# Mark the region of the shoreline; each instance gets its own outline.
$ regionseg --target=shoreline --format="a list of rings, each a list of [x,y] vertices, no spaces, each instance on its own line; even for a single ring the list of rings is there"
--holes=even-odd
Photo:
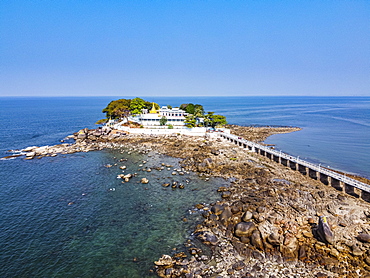
[[[256,154],[247,152],[218,138],[201,138],[178,135],[151,136],[129,135],[117,136],[113,138],[100,139],[87,136],[79,139],[76,133],[74,145],[62,144],[51,147],[29,148],[26,152],[26,159],[40,158],[44,156],[54,156],[60,153],[72,153],[119,147],[123,145],[138,146],[147,146],[163,154],[182,159],[181,164],[186,170],[193,171],[205,176],[217,176],[232,180],[230,187],[219,187],[221,200],[202,209],[205,220],[199,224],[193,234],[195,238],[211,248],[211,255],[204,255],[202,250],[195,249],[194,244],[188,243],[187,253],[165,255],[156,262],[156,272],[161,277],[217,277],[213,275],[224,277],[240,277],[265,273],[279,277],[289,277],[289,275],[299,275],[303,277],[358,277],[360,273],[367,276],[370,270],[370,239],[369,204],[334,189]],[[336,238],[331,244],[320,236],[320,223],[319,216],[327,216],[329,228]],[[253,133],[249,127],[234,127],[241,132],[235,135],[248,134],[259,140],[277,128],[266,127],[258,136],[256,129]]]

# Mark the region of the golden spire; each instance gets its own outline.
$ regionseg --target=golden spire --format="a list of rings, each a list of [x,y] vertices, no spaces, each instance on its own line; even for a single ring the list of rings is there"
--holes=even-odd
[[[152,109],[150,111],[151,114],[157,114],[158,113],[156,109],[155,110],[155,105],[153,101],[152,105]]]

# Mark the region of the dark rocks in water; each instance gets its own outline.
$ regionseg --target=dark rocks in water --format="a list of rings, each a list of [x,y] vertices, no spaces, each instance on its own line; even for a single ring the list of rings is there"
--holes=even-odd
[[[227,226],[228,223],[230,218],[231,218],[233,214],[230,208],[231,207],[225,207],[225,208],[221,214],[220,214],[219,218],[221,222],[224,226]]]
[[[255,229],[256,231],[256,225],[252,222],[240,222],[235,226],[235,230],[234,232],[235,236],[240,237],[250,237],[252,234]]]
[[[218,242],[218,240],[216,236],[212,233],[208,231],[201,232],[197,233],[197,236],[204,244],[209,245],[216,245]]]
[[[222,205],[214,205],[211,209],[212,213],[216,214],[214,215],[219,215],[223,212],[224,208]]]
[[[320,240],[324,242],[325,243],[333,244],[334,242],[334,236],[327,221],[327,218],[324,216],[320,216],[319,218],[319,222],[317,230],[317,232],[320,238]]]
[[[226,199],[231,197],[231,192],[230,191],[227,191],[223,192],[221,196],[222,198]]]

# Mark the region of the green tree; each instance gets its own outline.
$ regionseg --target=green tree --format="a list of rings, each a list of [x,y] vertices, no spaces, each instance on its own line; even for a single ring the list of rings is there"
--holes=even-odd
[[[227,124],[226,117],[221,115],[214,114],[213,116],[212,114],[211,121],[211,125],[213,128],[217,126],[223,126]]]
[[[166,125],[167,121],[168,121],[166,117],[165,116],[161,116],[163,117],[160,119],[160,126],[162,126]]]
[[[197,104],[195,105],[194,106],[194,113],[197,117],[201,117],[203,116],[205,112],[203,106],[198,104]]]
[[[105,118],[106,119],[101,119],[96,122],[95,124],[100,125],[100,124],[104,124],[109,120]]]
[[[125,110],[123,109],[129,110],[130,108],[131,100],[129,99],[121,99],[113,101],[112,101],[101,111],[106,114],[106,118],[111,118],[115,119],[120,117],[116,110],[121,109]]]
[[[142,99],[137,97],[137,98],[132,99],[130,105],[129,109],[132,115],[137,115],[142,113],[142,109],[146,108],[146,104],[145,100]]]
[[[207,127],[213,125],[211,124],[212,122],[212,117],[214,114],[214,112],[207,112],[206,116],[205,114],[204,117],[204,125]]]
[[[188,104],[183,104],[180,106],[180,110],[181,109],[185,111],[189,114],[194,114],[194,108],[195,110],[194,104],[190,103]]]
[[[185,117],[185,121],[184,122],[187,127],[195,127],[196,123],[196,119],[194,115],[192,114],[190,114]]]
[[[152,108],[153,102],[145,101],[145,105],[144,109],[146,109],[151,110]],[[157,110],[161,109],[160,108],[159,104],[155,103],[154,102],[155,109]]]
[[[128,122],[128,118],[131,114],[130,110],[125,108],[119,108],[115,110],[114,109],[113,113],[117,118],[122,119],[120,118],[125,118]]]

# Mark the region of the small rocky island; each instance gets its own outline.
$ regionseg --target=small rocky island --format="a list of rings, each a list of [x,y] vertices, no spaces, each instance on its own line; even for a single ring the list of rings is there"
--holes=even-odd
[[[203,215],[204,221],[198,224],[181,251],[163,255],[154,262],[154,271],[161,277],[277,277],[370,277],[370,204],[346,194],[267,158],[233,145],[217,136],[217,132],[207,132],[202,136],[193,136],[176,133],[162,135],[152,134],[132,134],[106,126],[95,129],[83,129],[68,137],[75,142],[53,146],[33,147],[22,150],[22,154],[28,159],[78,152],[84,152],[124,146],[140,150],[152,150],[181,159],[181,166],[187,171],[194,171],[205,177],[217,176],[225,179],[225,186],[219,188],[220,200],[213,204],[193,204]],[[300,128],[278,127],[246,127],[230,125],[226,126],[233,134],[255,142],[262,142],[272,134],[296,131]]]

